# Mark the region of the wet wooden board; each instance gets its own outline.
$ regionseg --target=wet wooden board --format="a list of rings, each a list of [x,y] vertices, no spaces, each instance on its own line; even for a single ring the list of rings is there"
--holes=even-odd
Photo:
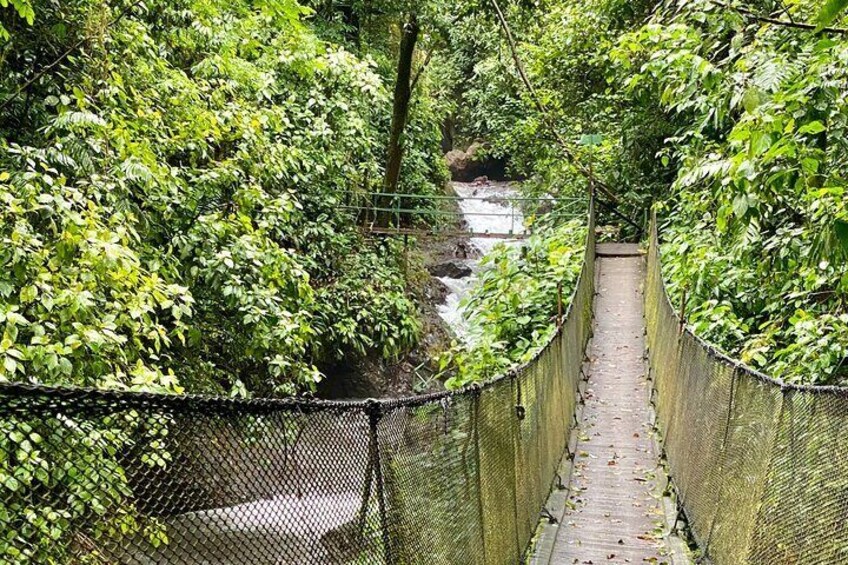
[[[602,243],[596,245],[596,255],[599,257],[637,257],[642,256],[646,253],[636,244],[616,243]]]

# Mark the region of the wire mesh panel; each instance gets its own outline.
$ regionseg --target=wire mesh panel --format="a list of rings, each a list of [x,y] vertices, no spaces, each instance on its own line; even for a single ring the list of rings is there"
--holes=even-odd
[[[752,553],[758,562],[781,563],[848,563],[848,417],[848,390],[786,389],[775,434],[774,447],[752,541]],[[781,532],[779,537],[768,532]]]
[[[695,538],[706,554],[717,564],[848,564],[848,388],[789,386],[750,369],[718,352],[683,327],[668,298],[662,278],[657,233],[654,225],[649,255],[646,307],[650,364],[655,386],[657,410],[672,477]]]
[[[594,224],[591,210],[583,271],[562,327],[534,359],[515,371],[484,384],[457,391],[396,400],[353,402],[299,400],[248,400],[50,388],[17,384],[0,384],[0,564],[149,564],[179,563],[205,565],[358,564],[504,564],[522,561],[563,453],[576,402],[576,389],[590,328],[594,290]]]
[[[439,403],[431,403],[418,407],[397,409],[381,425],[382,453],[387,455],[383,462],[389,515],[388,522],[392,546],[399,562],[408,563],[434,562],[443,563],[483,563],[483,539],[478,504],[480,494],[476,431],[475,404],[472,397],[456,396]]]
[[[350,555],[380,556],[381,545],[378,501],[362,493],[375,482],[370,467],[369,417],[361,407],[326,404],[321,406],[295,402],[248,402],[77,391],[34,390],[8,385],[0,396],[0,419],[8,434],[0,449],[2,558],[3,563],[229,563],[236,564],[342,562]]]
[[[517,502],[515,434],[516,425],[515,404],[511,383],[503,380],[483,390],[479,398],[479,408],[478,412],[481,501],[483,521],[485,551],[487,563],[514,563],[518,561],[522,548],[520,544],[516,520],[516,506]]]
[[[780,388],[759,379],[741,378],[737,370],[731,383],[732,401],[725,430],[727,434],[719,467],[715,471],[721,478],[721,483],[716,493],[715,512],[709,537],[709,547],[717,562],[736,563],[745,563],[749,550],[750,535],[757,527],[757,510],[763,495],[766,474],[770,459],[782,396]]]

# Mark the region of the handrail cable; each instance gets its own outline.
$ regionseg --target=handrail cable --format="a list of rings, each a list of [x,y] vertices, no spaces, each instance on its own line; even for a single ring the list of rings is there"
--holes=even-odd
[[[472,212],[456,212],[444,210],[430,209],[394,208],[390,207],[352,206],[343,205],[338,207],[339,209],[378,212],[387,212],[400,213],[414,215],[433,215],[457,217],[472,216],[490,217],[494,218],[501,217],[515,217],[515,214],[506,213]]]
[[[508,202],[568,202],[581,203],[585,202],[585,198],[573,197],[536,197],[503,195],[475,196],[468,196],[441,194],[432,195],[426,194],[400,193],[388,193],[373,191],[343,191],[342,194],[350,194],[356,196],[377,196],[395,199],[399,198],[420,199],[426,200],[461,201],[467,200],[472,201],[487,201],[500,200]]]

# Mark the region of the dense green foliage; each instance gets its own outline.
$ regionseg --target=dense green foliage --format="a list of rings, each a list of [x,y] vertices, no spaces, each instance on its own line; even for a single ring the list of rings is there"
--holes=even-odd
[[[843,36],[759,21],[757,14],[787,21],[838,24],[840,2],[792,2],[785,10],[768,2],[742,6],[747,12],[724,8],[709,0],[631,4],[612,0],[601,2],[545,2],[541,6],[507,5],[521,57],[561,136],[566,139],[620,197],[619,209],[641,223],[651,202],[660,202],[667,274],[676,301],[686,295],[689,320],[700,334],[756,367],[793,382],[840,383],[848,381],[848,270],[848,198],[845,193],[846,51]],[[469,137],[486,137],[494,152],[510,155],[515,169],[529,175],[536,191],[567,194],[585,190],[585,182],[560,154],[518,79],[504,43],[495,32],[461,42],[475,56],[474,76],[460,96],[469,107],[460,129]],[[482,12],[474,16],[481,22],[492,21]]]
[[[793,382],[848,384],[848,102],[848,50],[843,35],[764,23],[755,14],[821,26],[839,25],[846,3],[841,0],[756,1],[743,12],[705,0],[502,1],[530,79],[549,113],[546,121],[522,83],[488,0],[342,2],[282,0],[69,0],[0,0],[0,379],[162,392],[286,395],[313,391],[323,368],[368,357],[398,358],[418,340],[422,325],[399,242],[365,239],[348,204],[382,187],[401,25],[413,10],[422,28],[414,61],[412,103],[403,135],[402,193],[435,194],[444,188],[443,141],[462,145],[481,138],[493,156],[504,157],[532,194],[585,195],[590,185],[554,142],[551,127],[617,196],[620,211],[641,223],[653,203],[662,219],[663,252],[670,288],[698,333],[758,368]],[[145,426],[141,414],[117,427],[114,421],[81,429],[62,421],[1,423],[0,485],[9,504],[0,509],[0,561],[58,563],[84,517],[99,516],[95,538],[119,531],[163,543],[167,536],[156,522],[141,522],[130,500],[130,484],[114,457],[115,445],[133,445],[148,465],[167,466],[166,427]],[[480,283],[466,304],[473,341],[444,354],[443,367],[453,370],[450,388],[489,377],[531,357],[555,330],[557,287],[570,297],[580,270],[586,230],[571,210],[553,210],[524,247],[500,246],[484,260]],[[34,510],[30,493],[47,487],[56,505]],[[66,453],[49,452],[43,444],[77,446]]]
[[[673,132],[666,123],[643,119],[647,108],[629,104],[623,95],[608,85],[609,52],[619,35],[645,17],[653,3],[606,0],[602,2],[573,2],[545,1],[536,3],[502,2],[508,20],[518,43],[518,54],[560,137],[570,145],[578,158],[619,193],[626,213],[640,219],[652,193],[660,191],[670,180],[669,173],[655,170],[654,154],[662,148],[662,139]],[[588,181],[568,162],[519,77],[503,35],[486,1],[481,9],[461,20],[452,30],[453,66],[462,71],[462,79],[456,81],[459,112],[457,127],[459,139],[485,138],[493,154],[509,157],[512,172],[528,177],[527,189],[537,194],[547,193],[561,196],[586,195]]]
[[[586,235],[585,218],[578,218],[540,231],[529,238],[523,246],[501,244],[483,258],[479,283],[473,288],[463,308],[469,329],[468,344],[458,345],[443,356],[443,367],[450,367],[455,372],[447,381],[448,387],[453,388],[501,374],[512,366],[528,361],[549,341],[557,327],[558,297],[560,290],[565,307],[575,288],[583,263]]]
[[[338,209],[349,193],[379,187],[398,32],[386,34],[412,6],[298,5],[294,0],[117,4],[104,11],[88,0],[62,3],[6,1],[2,45],[0,189],[3,199],[2,378],[154,390],[289,393],[313,387],[323,365],[354,355],[396,356],[415,342],[420,324],[407,293],[397,248],[366,243],[354,228],[354,216]],[[635,218],[653,200],[665,199],[668,274],[678,299],[686,288],[690,319],[705,336],[755,365],[794,380],[835,383],[845,377],[848,220],[842,183],[844,48],[834,37],[757,21],[752,15],[719,8],[710,1],[659,4],[610,0],[598,3],[503,3],[526,67],[558,131],[607,184],[618,189],[622,211]],[[585,192],[587,182],[566,162],[522,84],[488,3],[467,0],[453,7],[434,2],[414,7],[428,23],[421,41],[414,103],[405,138],[404,191],[431,193],[445,180],[439,154],[441,120],[450,113],[459,141],[484,138],[492,154],[510,157],[512,171],[530,176],[529,190],[562,195]],[[839,19],[840,2],[792,3],[788,15],[828,26]],[[765,3],[752,12],[769,13]]]
[[[150,391],[277,395],[312,391],[323,367],[369,355],[394,358],[419,339],[420,313],[410,294],[401,249],[393,243],[366,240],[357,229],[355,213],[340,206],[351,201],[351,194],[380,188],[391,104],[392,35],[358,46],[332,34],[341,27],[332,17],[320,18],[294,0],[231,0],[19,2],[0,2],[0,270],[0,379]],[[167,466],[166,427],[144,423],[144,415],[127,415],[130,420],[77,427],[72,420],[4,421],[0,427],[1,561],[5,563],[66,563],[82,538],[101,542],[112,535],[143,536],[156,545],[168,539],[156,521],[140,520],[131,497],[131,484],[115,453],[130,446],[144,465]],[[415,104],[408,125],[405,192],[440,192],[444,180],[437,103]],[[54,504],[33,508],[34,493],[47,489]],[[422,78],[418,90],[432,87]]]
[[[613,55],[623,85],[635,100],[659,100],[665,113],[680,125],[663,159],[671,159],[678,172],[670,201],[660,212],[664,220],[665,259],[672,292],[679,301],[686,293],[688,317],[698,332],[754,366],[796,383],[848,383],[848,198],[845,191],[848,109],[843,95],[848,84],[848,54],[844,41],[787,27],[764,24],[705,1],[664,7],[642,28],[621,38]],[[797,3],[790,10],[797,20],[812,19],[818,3]]]
[[[100,3],[81,0],[67,3],[36,2],[33,26],[18,18],[5,26],[11,38],[0,48],[0,100],[11,100],[0,116],[0,160],[1,234],[0,315],[5,328],[0,354],[2,378],[151,390],[289,393],[313,387],[322,364],[373,351],[391,358],[415,342],[419,328],[417,308],[407,295],[398,249],[364,241],[355,228],[353,214],[339,208],[352,191],[369,191],[380,185],[390,104],[390,47],[372,49],[385,63],[377,65],[364,47],[361,56],[319,37],[302,18],[312,12],[290,0],[254,3],[201,0],[115,5],[104,11]],[[424,193],[439,190],[445,178],[439,155],[438,114],[430,105],[418,104],[410,121],[404,190]],[[16,97],[16,89],[81,39],[80,48]]]

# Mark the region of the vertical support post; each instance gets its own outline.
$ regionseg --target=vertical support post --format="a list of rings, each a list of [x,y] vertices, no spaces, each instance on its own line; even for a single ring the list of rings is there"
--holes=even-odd
[[[595,187],[593,169],[592,163],[592,159],[590,157],[588,164],[588,177],[589,189],[590,197],[594,197],[595,193]]]
[[[359,517],[359,535],[364,536],[367,517],[368,506],[370,505],[374,472],[374,461],[373,452],[374,448],[371,442],[374,438],[369,438],[368,461],[365,473],[365,481],[363,487]]]
[[[408,274],[408,234],[404,233],[403,239],[404,239],[403,265],[403,272],[405,279]]]
[[[684,287],[682,294],[680,307],[679,314],[679,333],[682,335],[686,325],[686,308],[688,296],[688,287]]]
[[[564,313],[562,290],[562,284],[560,281],[557,285],[557,327],[562,329],[563,321],[563,311]]]
[[[385,497],[385,483],[383,475],[378,434],[378,425],[382,415],[382,405],[374,399],[368,401],[366,409],[369,417],[369,423],[371,452],[377,493],[377,498],[384,557],[385,565],[392,565],[394,561],[390,535]]]
[[[369,221],[371,202],[371,198],[366,194],[360,202],[364,202],[364,213],[362,218],[363,220],[363,228],[367,230]]]
[[[357,210],[362,212],[361,217],[363,224],[363,229],[367,228],[368,222],[369,210],[367,205],[363,205],[363,201],[367,204],[369,201],[368,197],[369,189],[369,181],[368,170],[366,169],[363,174],[363,184],[362,188],[364,196],[361,197],[356,194],[356,203],[357,207],[361,206],[364,210]]]
[[[511,371],[510,378],[512,384],[515,389],[514,396],[516,400],[515,409],[515,417],[508,420],[512,423],[514,456],[513,465],[513,505],[514,537],[516,553],[515,554],[518,559],[522,561],[522,550],[524,549],[521,539],[521,530],[519,504],[520,504],[519,487],[521,483],[520,478],[523,471],[521,456],[521,422],[525,416],[525,408],[523,404],[520,385],[517,371]]]

